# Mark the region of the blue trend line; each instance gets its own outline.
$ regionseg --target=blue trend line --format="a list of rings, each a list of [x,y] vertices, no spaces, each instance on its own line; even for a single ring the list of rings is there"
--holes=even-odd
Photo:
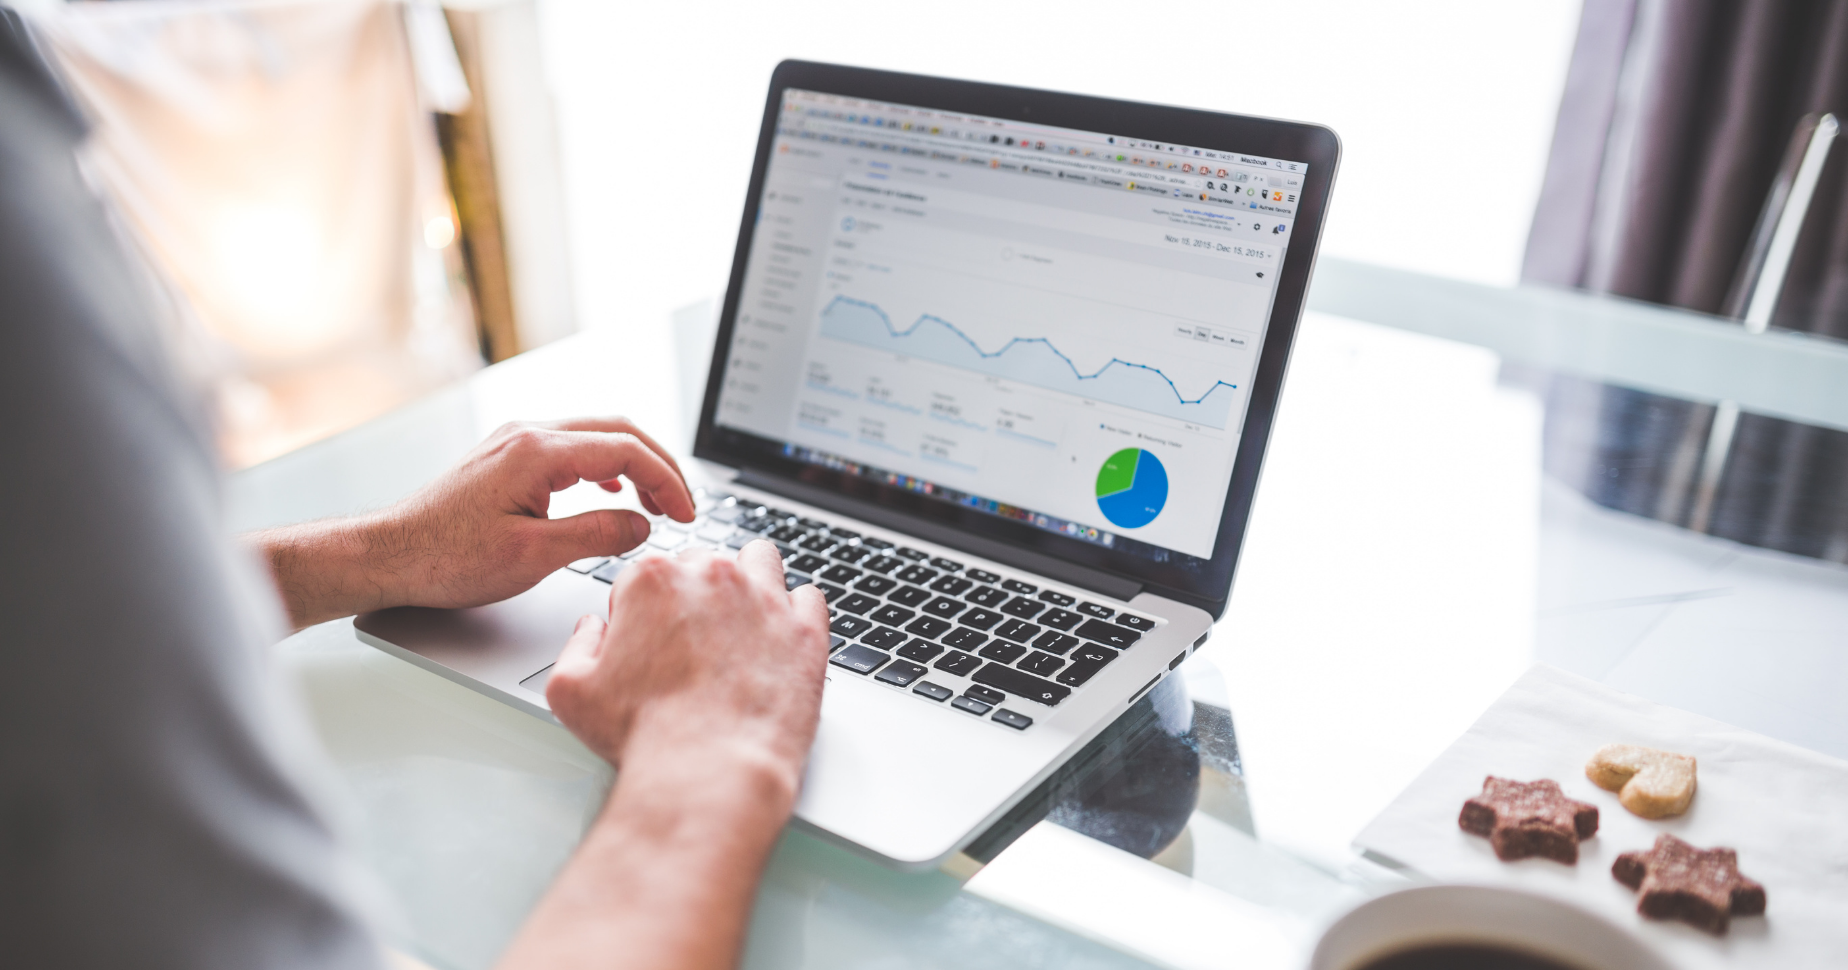
[[[884,326],[885,335],[895,340],[916,336],[925,323],[933,323],[953,334],[983,361],[991,361],[1001,357],[1018,346],[1041,344],[1062,362],[1076,381],[1096,381],[1116,367],[1151,374],[1160,379],[1173,396],[1173,405],[1169,406],[1132,403],[1126,400],[1115,400],[1110,403],[1161,413],[1171,413],[1170,408],[1178,410],[1174,417],[1223,427],[1224,421],[1202,420],[1198,413],[1186,413],[1187,407],[1202,405],[1222,387],[1235,391],[1238,385],[1218,380],[1197,398],[1186,398],[1172,379],[1158,368],[1116,357],[1089,374],[1080,371],[1070,357],[1060,350],[1046,337],[1014,337],[998,350],[991,352],[984,349],[953,323],[931,314],[922,315],[906,329],[898,329],[884,310],[874,303],[838,295],[822,310],[821,317],[825,320],[833,316],[838,307],[853,307],[876,314]],[[853,335],[829,334],[839,339],[874,345],[869,338],[855,339]],[[1027,379],[1022,383],[1037,383],[1055,390],[1065,389]],[[997,375],[1017,380],[1022,378],[1005,374]],[[939,359],[938,362],[956,366],[953,362]]]
[[[1049,440],[1004,429],[997,428],[995,432],[999,435],[1016,439],[1041,446],[1056,448],[1058,443]]]
[[[808,421],[798,420],[798,424],[809,429],[845,438],[853,437],[846,432],[837,429],[814,423]]]
[[[865,398],[867,402],[891,409],[915,415],[923,414],[918,408],[881,399],[873,398]]]
[[[859,443],[887,450],[907,457],[911,457],[911,452],[905,449],[890,444],[886,442],[861,436],[857,440]]]
[[[970,465],[950,459],[937,456],[928,452],[920,452],[920,457],[935,462],[951,466],[971,472],[976,472],[979,470],[974,466]]]
[[[812,389],[851,399],[858,400],[860,396],[854,392],[828,385],[812,382],[807,382],[807,386]]]
[[[949,417],[933,410],[929,415],[933,419],[974,430],[986,432],[989,428],[980,424],[968,421],[966,419]]]

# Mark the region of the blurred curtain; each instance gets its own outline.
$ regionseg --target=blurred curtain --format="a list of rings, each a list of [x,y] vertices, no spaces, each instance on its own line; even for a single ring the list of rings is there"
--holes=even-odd
[[[1805,113],[1831,111],[1848,120],[1848,0],[1725,2],[1717,0],[1586,0],[1523,269],[1523,280],[1578,288],[1720,314],[1792,132]],[[1688,524],[1714,407],[1567,377],[1556,377],[1547,396],[1546,469],[1602,505],[1683,525]],[[1848,433],[1742,413],[1707,525],[1711,534],[1783,551],[1848,563]],[[1772,326],[1848,338],[1848,144],[1835,144],[1799,240]]]
[[[248,465],[365,420],[482,365],[460,261],[454,252],[455,225],[428,105],[423,104],[399,4],[353,0],[254,2],[150,0],[139,3],[75,3],[46,11],[36,24],[95,128],[84,165],[117,204],[129,231],[179,296],[184,310],[178,340],[181,356],[217,390],[227,461]]]

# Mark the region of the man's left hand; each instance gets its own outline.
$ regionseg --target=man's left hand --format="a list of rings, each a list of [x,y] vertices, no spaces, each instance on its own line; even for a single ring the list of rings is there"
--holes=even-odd
[[[405,500],[376,514],[268,530],[253,537],[268,559],[296,627],[346,615],[399,605],[453,608],[487,604],[518,594],[569,562],[592,556],[620,554],[647,540],[649,521],[635,511],[602,509],[554,520],[548,517],[551,494],[585,480],[616,492],[628,478],[645,509],[686,523],[694,517],[693,500],[677,463],[658,443],[624,418],[586,418],[546,423],[514,423],[499,428],[447,473]]]

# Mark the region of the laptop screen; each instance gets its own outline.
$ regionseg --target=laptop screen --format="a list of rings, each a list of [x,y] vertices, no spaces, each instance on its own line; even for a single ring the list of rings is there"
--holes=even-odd
[[[715,424],[776,442],[787,457],[1140,557],[1161,560],[1213,557],[1252,381],[1307,164],[790,89],[781,104],[714,418]]]

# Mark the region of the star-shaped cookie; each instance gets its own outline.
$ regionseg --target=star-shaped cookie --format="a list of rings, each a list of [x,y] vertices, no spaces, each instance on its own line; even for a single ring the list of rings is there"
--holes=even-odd
[[[1762,885],[1739,874],[1735,850],[1726,847],[1701,850],[1669,834],[1661,834],[1650,851],[1621,853],[1612,867],[1612,874],[1622,883],[1639,892],[1638,912],[1649,918],[1679,920],[1716,935],[1726,933],[1731,915],[1759,915],[1766,911],[1766,893]]]
[[[1532,782],[1522,782],[1490,776],[1485,779],[1482,792],[1465,803],[1459,818],[1459,826],[1466,831],[1488,837],[1497,856],[1505,862],[1539,855],[1567,864],[1576,864],[1579,842],[1594,835],[1598,828],[1598,807],[1566,797],[1555,780],[1544,779]]]

